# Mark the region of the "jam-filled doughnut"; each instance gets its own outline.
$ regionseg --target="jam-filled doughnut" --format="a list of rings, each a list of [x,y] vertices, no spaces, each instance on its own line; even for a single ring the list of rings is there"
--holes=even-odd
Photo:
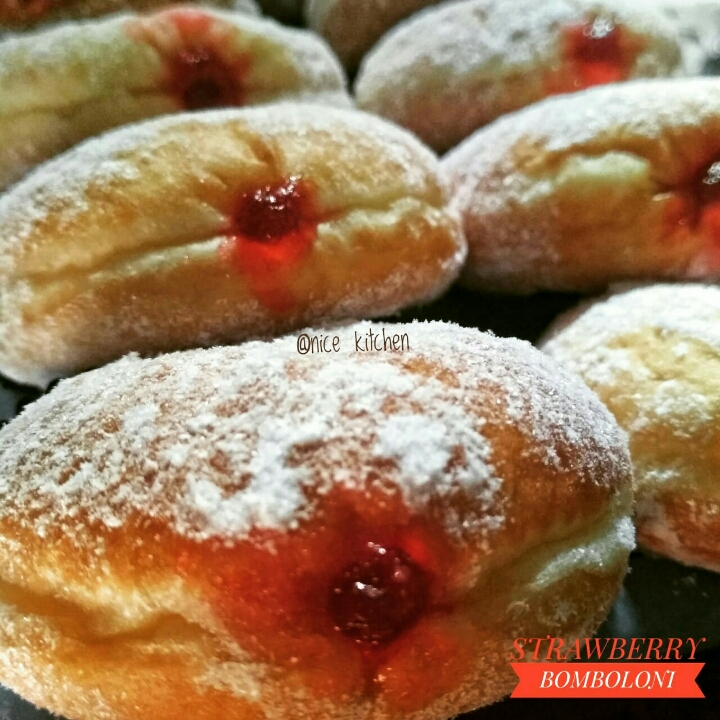
[[[0,33],[4,30],[18,31],[44,24],[72,19],[89,18],[124,11],[145,11],[178,4],[172,0],[0,0]],[[259,10],[255,0],[203,0],[200,4],[250,13],[257,15]]]
[[[452,185],[452,207],[461,214],[469,245],[469,257],[463,280],[470,287],[525,293],[541,289],[564,290],[594,290],[622,280],[670,278],[711,278],[720,275],[720,80],[699,78],[683,80],[650,80],[612,85],[545,101],[500,120],[473,135],[443,159],[443,168]]]
[[[517,684],[510,661],[515,637],[590,637],[620,589],[634,537],[631,519],[631,475],[626,438],[610,414],[584,384],[527,344],[441,323],[380,326],[363,323],[331,331],[338,352],[299,355],[297,337],[139,359],[133,356],[61,383],[0,432],[0,646],[0,681],[38,704],[74,720],[158,718],[329,720],[437,720],[499,699]]]
[[[594,303],[577,317],[563,319],[543,349],[577,374],[598,394],[629,435],[634,472],[638,542],[642,547],[675,560],[720,572],[720,357],[720,288],[697,284],[660,285],[624,292]]]
[[[374,116],[356,111],[290,103],[256,108],[176,115],[121,129],[88,142],[40,168],[0,200],[0,372],[19,382],[42,385],[57,377],[113,359],[131,350],[149,353],[273,334],[320,320],[386,314],[436,296],[456,278],[467,251],[457,218],[449,213],[436,157],[410,134]]]
[[[19,179],[30,168],[86,138],[123,124],[178,111],[258,104],[283,100],[304,100],[347,106],[350,102],[341,65],[323,41],[307,31],[285,28],[270,20],[183,5],[146,16],[130,15],[67,24],[31,35],[6,38],[0,45],[0,189]]]
[[[678,34],[657,9],[620,0],[464,0],[430,8],[396,27],[364,59],[355,87],[359,106],[388,118],[409,129],[438,151],[445,151],[496,118],[549,96],[638,77],[668,76],[679,69],[681,57]]]
[[[437,4],[439,0],[352,0],[305,0],[304,11],[308,26],[324,36],[349,70],[356,69],[365,53],[391,28],[398,22],[427,6]]]

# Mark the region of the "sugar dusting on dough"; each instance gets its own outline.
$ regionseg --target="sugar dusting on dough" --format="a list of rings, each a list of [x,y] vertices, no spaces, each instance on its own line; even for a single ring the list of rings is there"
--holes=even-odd
[[[51,525],[73,538],[87,522],[118,528],[134,510],[170,523],[175,531],[188,538],[243,538],[260,529],[290,529],[313,515],[313,503],[305,492],[311,486],[319,495],[337,483],[359,488],[381,467],[388,480],[397,482],[409,506],[420,513],[431,500],[465,489],[484,509],[473,521],[448,518],[448,533],[461,538],[466,531],[485,536],[503,527],[502,482],[492,462],[492,446],[483,433],[484,419],[470,409],[480,388],[504,388],[506,419],[533,438],[532,454],[542,463],[562,470],[566,463],[554,449],[561,444],[574,446],[573,457],[584,457],[583,467],[572,467],[582,482],[603,483],[608,453],[622,463],[623,438],[613,420],[585,386],[521,340],[507,340],[441,323],[415,323],[402,327],[410,336],[412,350],[405,354],[355,352],[354,336],[382,326],[363,323],[333,330],[342,338],[340,354],[298,356],[295,336],[231,347],[172,354],[145,361],[131,355],[103,369],[64,381],[0,432],[0,517],[23,507],[23,516],[39,534]],[[411,369],[439,359],[456,380],[449,384],[436,374]]]
[[[610,566],[618,562],[619,557],[625,556],[635,548],[635,530],[632,521],[629,517],[621,517],[613,520],[609,528],[605,525],[601,526],[595,534],[586,541],[573,546],[560,553],[547,564],[543,566],[535,581],[538,586],[550,585],[557,581],[558,577],[563,577],[581,568],[586,569],[591,572],[599,567]]]
[[[657,284],[610,296],[592,305],[570,325],[554,334],[552,330],[544,349],[553,356],[562,357],[563,363],[572,367],[573,371],[583,375],[589,372],[596,381],[610,381],[629,371],[647,373],[647,369],[637,368],[631,349],[612,347],[617,339],[650,328],[674,338],[673,355],[680,361],[688,354],[688,340],[699,340],[720,354],[720,289],[712,285],[696,284]],[[668,399],[674,389],[680,387],[678,381],[668,378],[662,384],[660,408],[662,413],[662,397]]]
[[[631,394],[635,411],[627,429],[631,433],[641,432],[654,424],[666,425],[678,437],[689,437],[714,423],[720,407],[715,396],[707,391],[712,384],[713,373],[708,366],[706,377],[707,386],[697,388],[683,374],[683,364],[692,351],[690,343],[700,342],[708,347],[716,358],[720,357],[720,288],[699,284],[660,284],[613,295],[592,305],[572,323],[556,332],[552,331],[543,349],[600,392],[607,393],[610,388],[626,388]],[[665,374],[659,375],[637,351],[642,342],[631,339],[648,330],[670,340],[672,357],[660,358]],[[642,481],[651,485],[665,484],[683,474],[683,466],[644,467]],[[641,391],[641,387],[652,388],[652,392]]]
[[[18,114],[47,110],[68,114],[76,104],[104,98],[105,93],[162,93],[166,91],[161,70],[163,59],[151,44],[134,40],[128,30],[144,14],[122,13],[99,19],[63,23],[40,31],[9,37],[3,40],[0,55],[0,90],[7,94],[0,109],[0,120]],[[258,75],[250,89],[267,101],[277,94],[290,96],[320,92],[345,94],[345,76],[339,62],[323,39],[305,30],[286,27],[275,21],[242,13],[203,8],[198,10],[220,26],[228,28],[229,38],[252,55],[254,72]],[[272,83],[272,72],[285,67],[277,58],[286,58],[292,70],[280,83],[276,77]],[[146,16],[145,22],[150,23],[167,15],[166,11],[160,10]],[[209,42],[218,42],[217,36],[209,33]]]
[[[288,28],[272,20],[203,8],[190,9],[176,8],[146,15],[126,13],[82,22],[66,22],[50,28],[3,39],[0,49],[0,130],[4,142],[0,150],[0,190],[22,179],[31,169],[84,140],[107,130],[179,110],[179,101],[168,78],[168,62],[193,37],[191,32],[183,40],[175,22],[188,12],[208,18],[207,28],[197,37],[233,66],[246,68],[242,78],[242,103],[248,106],[280,101],[312,102],[342,107],[352,106],[342,66],[323,39],[305,30]],[[164,39],[158,46],[147,39],[154,33]],[[147,33],[138,32],[137,27],[146,27]]]
[[[516,83],[518,76],[536,77],[522,88],[536,100],[542,95],[542,74],[562,62],[560,30],[563,25],[581,22],[595,12],[609,14],[645,40],[647,45],[631,70],[631,77],[669,74],[679,60],[676,33],[652,2],[628,2],[621,0],[521,0],[508,3],[497,0],[460,0],[425,9],[399,25],[385,36],[364,59],[356,85],[359,103],[389,117],[411,119],[422,99],[428,100],[428,92],[443,80],[452,85],[459,106],[471,113],[470,102],[488,106],[481,116],[497,116],[512,97],[507,89],[497,90],[503,82]],[[481,80],[487,83],[484,94],[478,94],[478,84]],[[462,95],[467,92],[473,93],[470,98]],[[453,118],[453,108],[447,112]]]
[[[0,220],[3,226],[2,244],[4,261],[0,260],[0,269],[12,267],[13,250],[17,252],[35,227],[46,219],[50,208],[62,208],[65,217],[69,218],[86,210],[88,206],[86,193],[89,185],[136,179],[141,172],[129,154],[141,148],[148,159],[167,141],[165,130],[184,127],[188,123],[208,125],[236,122],[255,131],[262,137],[271,138],[279,132],[308,136],[323,131],[331,134],[339,129],[358,132],[355,142],[372,144],[375,152],[382,152],[398,165],[408,186],[408,195],[427,184],[428,171],[434,172],[437,161],[433,153],[416,140],[411,134],[380,118],[364,112],[289,102],[254,108],[218,110],[170,115],[123,128],[89,140],[56,159],[40,167],[9,193],[0,197]]]
[[[596,168],[610,179],[616,174],[618,187],[622,188],[622,169],[645,167],[659,195],[688,180],[687,174],[696,168],[680,161],[684,132],[698,144],[698,128],[716,126],[720,120],[720,80],[714,77],[676,80],[646,80],[608,85],[565,96],[551,98],[500,119],[468,138],[443,158],[442,168],[453,189],[451,207],[463,216],[466,227],[479,237],[468,236],[472,252],[467,274],[486,282],[526,291],[544,286],[557,287],[558,274],[562,275],[556,242],[563,229],[563,220],[553,202],[558,164],[571,158],[604,162]],[[668,268],[668,273],[697,275],[714,270],[706,267],[702,248],[695,268]],[[481,245],[480,258],[472,258],[474,243]],[[654,245],[645,250],[651,260],[659,251]],[[707,139],[709,152],[718,141]],[[631,177],[628,187],[635,192]],[[611,226],[612,215],[604,221]]]
[[[582,93],[550,98],[523,110],[500,119],[487,128],[477,132],[445,157],[443,162],[446,169],[458,181],[463,199],[470,204],[468,195],[481,179],[507,164],[507,155],[515,144],[522,139],[541,143],[549,152],[558,153],[570,152],[588,145],[607,152],[612,143],[611,130],[617,142],[627,146],[632,140],[637,144],[662,138],[667,128],[697,127],[707,119],[716,117],[720,113],[719,80],[715,78],[694,78],[678,80],[644,80],[591,88]],[[509,198],[516,192],[523,181],[520,177],[502,176],[493,181],[503,187]],[[487,202],[497,202],[491,196]],[[474,200],[480,205],[482,197]]]
[[[691,284],[662,284],[640,288],[607,297],[589,307],[567,326],[560,319],[560,329],[544,344],[544,350],[586,381],[617,415],[619,422],[628,430],[634,469],[636,497],[635,515],[640,539],[652,550],[683,562],[713,568],[707,548],[709,532],[717,532],[720,503],[717,481],[717,431],[720,414],[720,288],[711,285]]]

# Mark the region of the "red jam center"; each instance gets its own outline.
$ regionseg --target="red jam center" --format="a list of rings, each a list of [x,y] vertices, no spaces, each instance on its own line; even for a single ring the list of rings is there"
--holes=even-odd
[[[300,231],[306,219],[308,196],[307,187],[300,178],[292,177],[285,182],[268,185],[243,194],[235,212],[235,227],[238,233],[247,239],[259,242],[271,242],[285,238]]]
[[[262,304],[273,312],[284,313],[295,307],[299,301],[292,292],[293,272],[311,251],[317,234],[318,216],[315,204],[315,190],[312,184],[298,176],[247,191],[241,195],[234,210],[227,232],[229,239],[221,248],[220,253],[230,260],[245,278]]]
[[[246,68],[228,66],[213,50],[203,45],[199,44],[184,49],[175,56],[171,62],[171,85],[183,108],[189,110],[241,105],[243,101],[242,76]]]
[[[700,187],[700,192],[702,204],[706,206],[713,204],[720,203],[720,160],[710,166],[706,172]]]
[[[465,595],[456,580],[465,577],[475,555],[469,548],[466,553],[450,542],[441,520],[413,516],[401,495],[390,495],[374,483],[364,492],[336,486],[319,496],[315,517],[295,530],[258,530],[251,539],[230,547],[220,539],[183,542],[179,553],[176,548],[178,573],[197,584],[224,625],[256,659],[284,669],[284,686],[289,693],[302,691],[338,703],[378,698],[393,717],[417,711],[456,688],[476,662],[477,648],[483,639],[465,609]]]
[[[679,194],[680,202],[670,206],[670,213],[673,213],[673,206],[680,209],[669,216],[674,221],[675,230],[680,229],[683,233],[690,232],[694,235],[699,235],[716,246],[720,246],[720,162],[716,162],[700,172],[688,190]]]
[[[597,17],[592,23],[588,22],[583,25],[570,28],[566,31],[571,50],[570,54],[574,60],[587,64],[600,63],[618,64],[622,59],[622,53],[619,29],[612,20]]]
[[[670,201],[666,205],[665,217],[667,237],[674,242],[691,242],[698,236],[715,247],[720,247],[720,160],[702,168],[688,184],[675,190]]]
[[[427,608],[429,593],[429,586],[426,574],[403,550],[369,543],[365,557],[345,568],[332,584],[329,601],[329,610],[337,631],[357,641],[375,644],[380,644],[392,641],[417,622]]]
[[[567,92],[607,83],[621,81],[628,78],[641,48],[638,42],[629,36],[625,30],[612,19],[605,17],[597,17],[584,23],[566,26],[563,30],[563,50],[564,66],[559,75],[550,81],[550,92]]]

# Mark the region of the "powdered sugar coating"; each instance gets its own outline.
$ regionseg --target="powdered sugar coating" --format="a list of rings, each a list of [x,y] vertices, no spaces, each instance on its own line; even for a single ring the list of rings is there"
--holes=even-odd
[[[712,77],[680,80],[646,80],[589,89],[581,94],[552,98],[501,119],[486,129],[477,132],[444,158],[445,167],[467,183],[479,178],[502,161],[512,146],[522,138],[537,140],[550,153],[568,153],[586,146],[599,148],[611,142],[614,135],[619,146],[660,140],[670,131],[676,132],[686,126],[695,127],[717,116],[720,111],[719,80]],[[513,177],[502,180],[502,184],[510,194],[520,183]],[[673,148],[666,148],[665,153],[671,158]]]
[[[107,18],[62,24],[40,32],[3,39],[0,57],[0,89],[6,97],[0,110],[0,119],[17,113],[53,109],[68,111],[76,104],[88,101],[109,92],[166,92],[159,76],[161,58],[157,48],[133,34],[131,29],[142,18],[146,25],[168,22],[168,18],[182,17],[183,7],[146,17],[124,13]],[[304,30],[285,27],[270,19],[206,8],[187,8],[188,13],[208,19],[211,28],[215,23],[226,29],[227,37],[223,38],[197,29],[198,38],[211,43],[239,41],[241,46],[269,53],[288,53],[297,77],[298,90],[308,93],[315,90],[343,92],[344,74],[332,52],[323,40]],[[253,58],[255,65],[269,62],[266,57]],[[262,91],[262,87],[252,85],[251,92]]]
[[[646,80],[606,86],[547,100],[503,118],[471,136],[442,159],[443,169],[453,188],[452,207],[462,215],[471,252],[465,275],[470,284],[527,292],[537,289],[597,289],[619,280],[668,277],[705,278],[718,276],[720,268],[712,239],[699,237],[691,227],[688,238],[664,242],[660,234],[668,230],[661,213],[651,210],[694,180],[699,168],[720,156],[720,140],[715,129],[720,127],[720,80],[711,77],[685,80]]]
[[[572,371],[582,375],[589,374],[597,382],[610,381],[627,372],[635,370],[631,358],[632,348],[613,348],[614,341],[625,336],[633,335],[649,328],[674,339],[672,349],[675,361],[683,362],[689,351],[688,340],[700,341],[720,354],[720,288],[709,284],[654,284],[609,296],[601,302],[595,302],[568,324],[561,318],[558,322],[558,330],[550,330],[550,337],[543,346],[551,355],[563,357],[564,364],[570,364]],[[637,372],[646,372],[640,367]]]
[[[172,115],[124,128],[87,142],[40,168],[0,200],[1,254],[0,352],[3,373],[17,381],[45,385],[53,378],[103,364],[133,350],[145,354],[277,334],[321,320],[390,314],[407,305],[436,297],[457,276],[467,251],[457,218],[446,211],[447,194],[435,155],[409,133],[381,119],[362,112],[288,103],[262,107]],[[289,293],[288,307],[275,311],[252,283],[263,275],[263,268],[245,271],[225,251],[238,199],[248,189],[297,176],[308,179],[318,215],[311,250],[294,264],[295,272],[275,277],[277,293]],[[195,290],[192,300],[183,289],[190,282]]]
[[[582,484],[605,485],[607,463],[625,467],[624,438],[608,413],[582,384],[522,341],[507,340],[441,323],[382,326],[363,323],[330,331],[341,338],[339,354],[298,356],[296,334],[267,343],[177,353],[146,361],[130,356],[107,367],[63,382],[0,432],[0,517],[21,512],[40,536],[50,527],[80,539],[86,524],[117,528],[136,512],[167,523],[182,536],[195,539],[218,537],[238,541],[258,531],[289,529],[313,516],[307,488],[321,495],[337,483],[358,488],[380,462],[388,482],[397,483],[409,507],[421,514],[434,500],[467,491],[483,512],[462,519],[447,515],[447,532],[459,540],[467,534],[488,537],[505,526],[502,476],[498,476],[492,458],[493,446],[483,432],[485,419],[477,414],[478,398],[500,390],[497,401],[508,422],[518,427],[531,445],[527,456],[552,471],[574,471]],[[355,338],[385,327],[389,333],[407,332],[411,348],[407,353],[355,352]],[[486,417],[497,424],[499,410],[489,406]],[[421,370],[429,361],[441,365],[431,373]],[[463,460],[450,462],[461,446]]]
[[[720,435],[720,288],[708,285],[677,284],[649,286],[614,295],[589,306],[582,314],[566,323],[563,318],[543,349],[585,380],[603,400],[629,434],[636,489],[636,521],[641,545],[680,561],[717,570],[720,565],[716,541],[720,534],[720,487],[718,483],[717,443]]]
[[[680,60],[677,33],[652,2],[628,3],[621,0],[547,0],[541,3],[530,0],[460,0],[424,10],[399,25],[382,39],[364,59],[355,87],[359,106],[387,117],[412,130],[437,150],[446,150],[483,125],[502,115],[537,101],[551,93],[549,77],[565,68],[563,28],[584,23],[596,17],[611,18],[643,44],[628,70],[628,78],[669,76],[678,70]]]
[[[713,383],[714,374],[708,365],[707,387],[697,387],[683,376],[683,365],[696,350],[689,343],[700,343],[708,347],[714,356],[720,358],[720,288],[708,285],[679,284],[675,285],[655,285],[610,296],[602,302],[593,303],[577,318],[561,329],[552,332],[544,347],[545,351],[583,378],[596,390],[627,385],[628,381],[652,386],[652,393],[636,392],[632,396],[636,407],[628,432],[641,432],[654,423],[667,424],[680,434],[688,433],[692,435],[713,424],[720,408],[714,393],[708,392]],[[657,369],[645,363],[640,352],[642,333],[651,333],[670,342],[670,355],[660,359],[667,371],[665,375],[658,377]],[[641,481],[651,480],[653,484],[667,482],[670,475],[680,473],[680,469],[654,467],[643,474]],[[557,325],[565,326],[565,321],[561,318]]]
[[[87,191],[89,185],[99,183],[111,185],[117,181],[132,181],[141,175],[136,163],[126,155],[141,148],[144,157],[151,158],[166,141],[165,131],[191,124],[209,126],[236,122],[268,138],[279,132],[307,138],[318,132],[331,133],[340,127],[361,134],[356,140],[381,146],[400,170],[410,192],[422,192],[429,172],[434,174],[437,163],[436,157],[407,131],[368,113],[309,104],[288,103],[253,108],[213,110],[197,113],[183,113],[165,116],[130,126],[90,139],[54,160],[40,167],[9,193],[0,197],[0,219],[3,251],[0,266],[4,273],[12,274],[13,257],[33,230],[47,217],[50,207],[61,207],[68,222],[88,208]]]
[[[0,128],[5,140],[0,152],[0,189],[15,182],[34,166],[86,139],[116,127],[183,110],[182,98],[178,99],[168,70],[177,54],[188,48],[207,46],[238,90],[236,95],[224,101],[229,105],[255,105],[280,101],[306,101],[348,108],[351,104],[343,69],[326,43],[308,31],[283,27],[273,20],[205,8],[177,7],[147,17],[122,13],[105,19],[66,23],[46,30],[0,41]]]
[[[682,44],[684,65],[686,73],[691,76],[702,74],[707,61],[718,56],[718,30],[720,26],[720,0],[655,0],[656,7],[666,15],[679,30]]]

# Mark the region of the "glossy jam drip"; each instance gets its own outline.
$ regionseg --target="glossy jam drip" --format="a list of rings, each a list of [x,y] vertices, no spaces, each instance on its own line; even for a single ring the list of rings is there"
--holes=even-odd
[[[611,18],[599,16],[585,22],[566,26],[562,32],[563,54],[563,67],[548,80],[550,93],[569,92],[607,83],[622,81],[629,77],[637,57],[642,48],[641,43]]]
[[[124,27],[127,34],[134,42],[148,45],[156,51],[163,66],[158,82],[164,91],[174,99],[180,109],[193,110],[244,105],[246,78],[252,65],[250,56],[235,49],[238,31],[232,23],[209,14],[201,8],[185,6],[172,8],[160,12],[128,19]]]
[[[247,239],[259,242],[272,242],[297,233],[302,227],[306,219],[307,209],[307,189],[300,178],[292,177],[285,182],[271,184],[243,194],[235,214],[235,226],[238,232]]]
[[[466,595],[460,582],[475,565],[475,550],[455,544],[436,518],[414,516],[401,494],[388,494],[386,487],[375,482],[365,489],[349,488],[338,482],[318,495],[316,513],[296,529],[260,530],[250,538],[229,546],[220,538],[183,542],[172,550],[178,573],[206,599],[214,614],[245,649],[253,662],[269,663],[275,672],[282,667],[284,688],[347,706],[348,699],[381,704],[389,718],[420,711],[452,691],[477,664],[477,649],[486,639],[473,620],[477,603]],[[167,551],[166,532],[150,528],[142,530]],[[369,604],[360,634],[352,617]],[[318,451],[310,445],[295,458],[300,464]],[[372,625],[385,642],[362,641],[362,637],[372,637]],[[138,558],[161,552],[145,544]],[[384,595],[353,585],[357,582],[369,584]],[[388,598],[396,598],[388,609],[381,606]],[[231,498],[235,488],[227,487],[227,496]],[[351,624],[351,636],[341,630]]]
[[[315,202],[315,187],[309,182],[297,176],[286,180],[246,191],[239,199],[227,230],[228,242],[221,247],[221,254],[228,257],[248,282],[261,303],[273,312],[284,313],[294,308],[299,301],[292,292],[293,274],[312,249],[317,233],[318,217]]]
[[[702,181],[700,190],[704,204],[720,202],[720,161],[714,163],[709,167],[704,176]]]
[[[171,62],[171,85],[183,108],[189,110],[241,105],[243,101],[242,77],[243,69],[230,67],[211,49],[202,45],[188,47],[179,52]]]
[[[703,166],[691,181],[673,191],[665,206],[666,238],[675,243],[695,242],[699,238],[708,243],[707,247],[720,248],[720,161]]]
[[[720,160],[711,165],[700,183],[698,192],[701,208],[700,229],[703,234],[716,245],[720,245]]]
[[[402,550],[369,543],[364,557],[344,569],[332,585],[329,600],[329,610],[337,631],[360,642],[380,644],[392,641],[417,622],[424,613],[428,605],[429,585],[425,572]]]

